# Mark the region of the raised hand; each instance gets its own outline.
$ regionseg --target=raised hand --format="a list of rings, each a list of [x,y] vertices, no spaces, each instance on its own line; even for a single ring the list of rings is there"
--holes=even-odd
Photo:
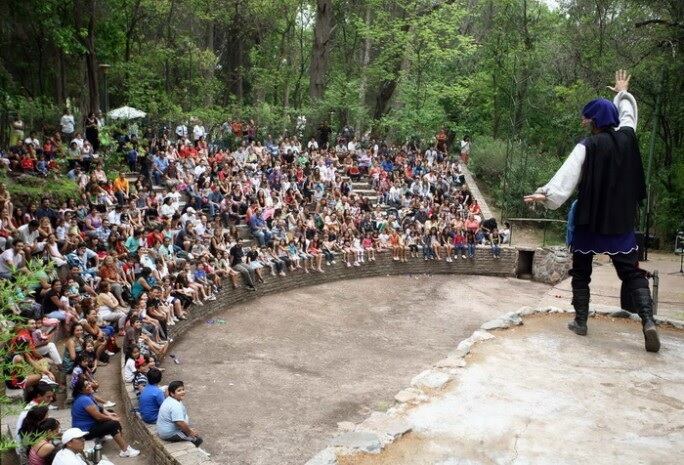
[[[630,80],[631,76],[627,74],[626,70],[619,69],[621,70],[616,71],[615,76],[615,86],[606,86],[611,90],[617,93],[628,90]]]

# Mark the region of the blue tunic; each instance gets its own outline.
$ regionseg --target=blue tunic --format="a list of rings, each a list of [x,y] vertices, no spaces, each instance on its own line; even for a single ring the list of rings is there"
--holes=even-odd
[[[585,254],[607,254],[612,255],[621,253],[626,254],[638,249],[634,232],[609,235],[605,234],[593,233],[580,227],[575,230],[570,246],[573,252]]]

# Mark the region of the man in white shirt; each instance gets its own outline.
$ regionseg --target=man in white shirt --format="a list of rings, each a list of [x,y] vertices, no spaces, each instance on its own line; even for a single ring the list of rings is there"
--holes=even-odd
[[[55,465],[87,465],[87,463],[83,457],[83,453],[85,445],[85,437],[88,433],[77,428],[68,428],[62,435],[62,443],[64,444],[64,448],[57,453],[54,458],[52,464]]]
[[[188,129],[186,124],[184,123],[180,123],[176,128],[175,132],[179,139],[183,139],[187,138],[188,133]]]
[[[60,120],[61,131],[64,138],[66,142],[70,141],[75,129],[75,121],[73,116],[70,112],[68,108],[65,108],[64,114]]]
[[[200,137],[206,136],[206,132],[204,126],[199,122],[194,126],[193,131],[193,137],[194,141],[196,141],[200,139]]]

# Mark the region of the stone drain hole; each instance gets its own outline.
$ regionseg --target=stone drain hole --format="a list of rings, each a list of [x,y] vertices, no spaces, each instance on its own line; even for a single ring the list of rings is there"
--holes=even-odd
[[[519,250],[516,271],[516,277],[520,279],[532,279],[532,269],[535,250]]]

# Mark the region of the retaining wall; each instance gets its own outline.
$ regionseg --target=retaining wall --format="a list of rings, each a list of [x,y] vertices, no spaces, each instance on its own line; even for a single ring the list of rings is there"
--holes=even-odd
[[[348,279],[407,274],[460,274],[514,277],[517,269],[518,249],[507,247],[501,248],[501,259],[494,259],[488,247],[478,247],[475,259],[458,259],[451,263],[440,261],[425,261],[421,258],[410,258],[407,263],[393,261],[389,253],[377,254],[376,262],[367,262],[361,266],[348,268],[340,262],[331,266],[324,266],[325,273],[312,272],[306,275],[303,271],[289,272],[286,277],[265,275],[266,282],[258,286],[258,290],[254,292],[242,287],[235,290],[227,283],[215,301],[192,307],[187,320],[179,322],[171,328],[171,333],[175,341],[197,323],[220,311],[224,311],[232,306],[269,294],[287,291],[301,287]],[[122,398],[124,403],[123,409],[134,436],[148,444],[152,456],[149,463],[157,465],[190,465],[201,464],[210,465],[215,463],[200,452],[190,443],[170,443],[162,441],[155,434],[154,427],[145,424],[132,409],[138,405],[132,386],[121,379]],[[122,373],[124,360],[122,356]]]

